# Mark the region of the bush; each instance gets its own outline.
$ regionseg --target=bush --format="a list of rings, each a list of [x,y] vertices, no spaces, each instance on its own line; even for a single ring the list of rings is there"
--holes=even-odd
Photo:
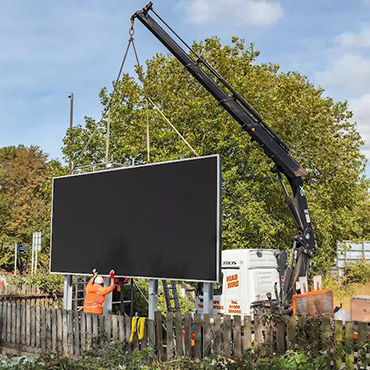
[[[370,281],[370,263],[365,262],[367,261],[361,261],[363,262],[348,264],[350,265],[345,266],[345,273],[344,278],[346,283],[365,283]]]
[[[147,317],[148,313],[148,304],[147,302],[149,290],[149,283],[147,279],[135,279],[135,282],[145,297],[145,299],[135,286],[134,291],[134,311],[138,313],[138,316]],[[180,311],[182,315],[187,312],[194,312],[195,306],[193,302],[187,297],[179,296]],[[163,313],[167,312],[163,289],[161,282],[159,280],[158,295],[158,310]],[[130,299],[130,291],[129,287],[124,287],[124,299],[126,300]],[[173,296],[170,288],[170,296]]]
[[[96,347],[84,355],[79,357],[71,358],[62,357],[56,354],[45,354],[35,358],[20,358],[0,361],[0,369],[38,370],[55,369],[95,370],[100,369],[109,370],[113,369],[132,370],[147,370],[151,369],[162,370],[170,370],[175,369],[192,370],[198,369],[209,370],[213,369],[218,370],[224,369],[233,370],[241,369],[260,370],[265,370],[269,369],[276,370],[284,369],[299,370],[317,370],[326,369],[326,360],[324,356],[313,357],[306,353],[289,351],[281,357],[276,357],[270,358],[252,351],[247,352],[244,359],[239,361],[233,360],[223,356],[215,356],[201,360],[195,360],[187,358],[182,358],[171,360],[164,362],[158,362],[155,357],[152,349],[149,347],[141,351],[137,350],[133,351],[131,358],[127,356],[122,343],[115,343],[100,349]]]
[[[30,285],[39,287],[40,290],[51,295],[55,297],[62,295],[63,291],[63,275],[40,273],[36,275],[7,276],[6,278],[8,284],[15,285],[20,288],[24,285]]]

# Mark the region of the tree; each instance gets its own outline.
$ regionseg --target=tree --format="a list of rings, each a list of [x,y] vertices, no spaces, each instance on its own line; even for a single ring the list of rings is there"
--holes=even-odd
[[[324,270],[329,267],[328,260],[333,260],[336,240],[365,237],[369,232],[368,224],[358,216],[365,208],[369,213],[368,184],[364,177],[365,157],[359,152],[363,142],[345,102],[337,102],[323,95],[324,90],[316,87],[298,72],[282,73],[276,63],[255,64],[259,52],[255,51],[252,44],[246,47],[244,41],[234,37],[231,45],[222,45],[217,37],[193,44],[194,49],[205,57],[247,101],[259,111],[266,121],[290,147],[292,156],[307,170],[305,186],[318,246],[318,256],[315,260],[317,268]],[[158,54],[146,62],[145,85],[149,96],[195,149],[199,155],[220,153],[223,165],[223,248],[267,248],[290,249],[289,236],[296,232],[284,201],[284,196],[275,175],[270,172],[272,164],[259,147],[222,108],[217,105],[214,99],[183,67],[175,58],[169,55]],[[110,153],[116,162],[129,163],[143,163],[147,162],[146,147],[146,124],[150,125],[150,157],[152,162],[189,157],[194,155],[151,105],[146,109],[147,100],[143,90],[134,78],[124,75],[113,98],[110,116]],[[79,126],[69,131],[65,138],[63,151],[67,160],[73,160],[81,165],[101,161],[104,157],[107,119],[98,122],[86,117],[86,127]],[[105,88],[100,93],[102,106],[106,107],[110,97]],[[89,137],[93,137],[82,154]]]
[[[0,245],[20,243],[26,245],[32,245],[32,232],[41,231],[43,236],[42,251],[40,258],[41,262],[48,266],[48,259],[50,240],[51,188],[52,176],[63,173],[63,169],[60,163],[54,160],[48,161],[47,156],[38,146],[23,147],[23,146],[13,147],[0,148],[0,241]],[[0,266],[9,270],[13,265],[14,251],[2,248],[0,256]]]

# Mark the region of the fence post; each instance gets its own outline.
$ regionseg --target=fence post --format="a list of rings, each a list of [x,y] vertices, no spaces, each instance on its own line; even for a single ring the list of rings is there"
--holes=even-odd
[[[261,323],[262,325],[260,314],[256,313],[255,312],[254,319],[254,339],[255,345],[257,349],[261,349],[262,347],[262,343],[263,339],[262,334],[262,330]]]
[[[16,309],[16,305],[15,303],[11,303],[11,340],[12,343],[16,343],[16,316],[17,312]]]
[[[203,355],[204,357],[208,357],[210,355],[211,351],[211,342],[212,338],[211,336],[211,332],[210,315],[208,314],[204,314],[203,321]]]
[[[29,346],[31,345],[31,309],[30,305],[26,305],[26,340],[25,344]]]
[[[276,335],[277,347],[277,353],[278,355],[282,355],[285,351],[285,321],[279,321],[277,324],[277,331]]]
[[[111,321],[112,334],[112,338],[113,342],[117,342],[118,340],[119,333],[118,330],[118,316],[116,315],[111,315],[108,319],[107,317],[107,321]]]
[[[129,341],[131,334],[131,330],[132,320],[133,319],[128,316],[126,316],[125,319],[125,329],[126,329],[125,333],[126,337],[126,341],[127,345],[126,344],[126,349],[129,355],[130,356],[132,352],[132,343],[130,342]],[[155,322],[154,320],[155,319],[151,320],[153,327],[153,347],[151,348],[155,349]]]
[[[201,351],[201,343],[202,339],[201,330],[202,327],[201,314],[197,313],[194,316],[194,330],[195,338],[194,353],[194,357],[197,359],[201,359],[202,356]]]
[[[41,308],[40,306],[36,306],[36,347],[41,348]]]
[[[125,336],[124,318],[123,316],[118,316],[119,333],[119,340],[120,342],[124,342]],[[146,322],[148,321],[147,319]]]
[[[327,357],[327,367],[330,368],[331,360],[333,356],[332,355],[332,347],[333,347],[332,343],[331,328],[331,324],[330,319],[323,319],[321,323],[321,333],[322,341],[321,339],[322,346],[321,344],[322,349],[326,351]]]
[[[56,310],[55,308],[51,308],[51,347],[52,351],[56,351],[57,349],[57,315]]]
[[[74,327],[73,329],[74,335],[72,338],[74,337],[74,354],[78,356],[80,355],[80,331],[79,312],[76,310],[72,312],[74,317],[73,316]]]
[[[162,359],[162,335],[162,315],[160,311],[156,311],[154,314],[156,327],[156,347],[158,360],[161,361]]]
[[[225,315],[224,318],[223,333],[224,349],[224,353],[226,357],[231,357],[232,352],[232,348],[231,335],[232,327],[231,316],[229,315]]]
[[[170,312],[167,312],[166,323],[166,343],[167,347],[166,350],[167,360],[171,360],[173,357],[173,314],[170,310]]]
[[[188,311],[186,314],[185,312],[185,320],[184,324],[185,328],[185,341],[184,339],[185,345],[185,356],[190,357],[191,357],[191,315]]]
[[[339,370],[341,368],[342,364],[342,355],[343,347],[342,343],[343,339],[343,325],[341,320],[336,320],[335,323],[335,334],[334,332],[335,338],[335,369]]]
[[[218,355],[221,351],[221,317],[218,313],[217,315],[214,315],[213,331],[214,339],[214,354]]]
[[[56,311],[57,317],[57,348],[58,352],[62,353],[63,351],[63,318],[62,311],[63,310],[59,309]]]
[[[149,345],[154,351],[155,349],[155,321],[151,319],[148,319],[148,337]]]
[[[17,312],[16,313],[16,343],[20,344],[21,342],[21,327],[22,329],[21,323],[22,325],[21,316],[21,304],[19,300],[17,300],[16,307]]]
[[[288,350],[292,350],[295,351],[296,343],[296,333],[297,321],[295,317],[290,317],[288,321],[287,330],[287,346]]]
[[[175,325],[176,345],[176,355],[180,357],[182,356],[183,352],[183,344],[182,325],[182,317],[180,313],[178,311],[175,315]]]
[[[242,335],[243,341],[243,352],[244,352],[251,349],[251,340],[252,336],[251,321],[251,316],[244,316],[243,333],[243,337]]]
[[[350,370],[354,369],[354,326],[353,321],[347,321],[345,325],[345,358],[346,370]]]
[[[237,315],[235,315],[234,318],[234,355],[237,359],[241,359],[242,357],[242,352],[241,333],[241,316]]]
[[[370,358],[368,363],[367,358],[366,352],[366,348],[365,346],[367,339],[367,323],[363,322],[359,322],[358,327],[358,347],[357,351],[358,353],[357,358],[358,356],[358,366],[362,366],[362,368],[366,369],[368,364],[369,366],[370,364]]]

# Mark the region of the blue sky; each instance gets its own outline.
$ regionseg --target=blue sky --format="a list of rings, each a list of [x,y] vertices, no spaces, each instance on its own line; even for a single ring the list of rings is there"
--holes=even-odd
[[[62,159],[61,149],[63,137],[69,125],[69,93],[73,92],[75,96],[74,124],[83,123],[83,116],[89,116],[99,119],[101,111],[98,94],[102,86],[110,86],[116,76],[128,39],[129,20],[132,13],[146,5],[147,1],[57,0],[0,0],[0,147],[11,145],[38,145],[52,157]],[[283,71],[297,70],[319,86],[325,88],[326,94],[338,100],[348,100],[359,130],[367,142],[363,148],[365,155],[370,159],[370,0],[299,0],[222,0],[154,0],[154,8],[189,43],[212,36],[219,36],[224,43],[229,43],[233,34],[255,44],[255,48],[261,51],[259,62],[277,62]],[[135,41],[142,63],[159,51],[167,52],[153,36],[138,21],[135,27]],[[133,55],[127,61],[126,71],[133,71]]]

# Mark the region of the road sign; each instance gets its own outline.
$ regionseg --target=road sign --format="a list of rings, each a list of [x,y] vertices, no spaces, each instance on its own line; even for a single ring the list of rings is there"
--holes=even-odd
[[[35,251],[40,252],[41,250],[41,232],[34,232],[33,235],[33,240],[32,247]]]
[[[22,253],[29,252],[30,247],[29,246],[17,245],[17,251]]]

